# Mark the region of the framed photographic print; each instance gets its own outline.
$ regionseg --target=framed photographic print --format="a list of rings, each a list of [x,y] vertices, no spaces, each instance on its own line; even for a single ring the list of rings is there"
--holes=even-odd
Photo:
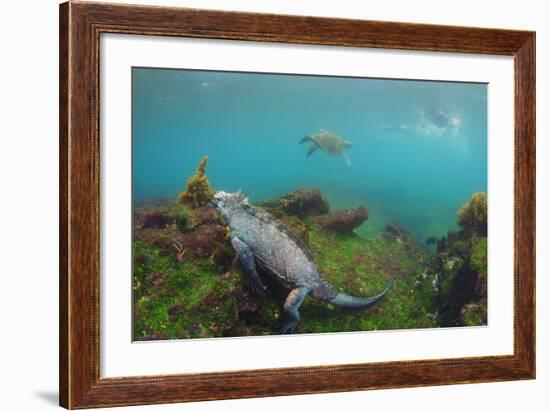
[[[71,2],[60,5],[60,403],[68,409],[523,379],[535,378],[535,36],[534,32],[139,6]]]

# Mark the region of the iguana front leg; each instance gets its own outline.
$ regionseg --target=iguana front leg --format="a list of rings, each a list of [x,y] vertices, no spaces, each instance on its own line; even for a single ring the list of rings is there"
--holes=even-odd
[[[244,270],[247,275],[247,286],[251,293],[255,295],[262,295],[264,292],[264,287],[260,279],[256,270],[255,258],[249,246],[237,237],[232,237],[231,243],[237,254]]]
[[[295,328],[298,323],[300,318],[299,309],[303,302],[306,296],[310,293],[311,289],[306,287],[292,289],[285,300],[283,316],[284,321],[282,325],[279,330],[279,334],[289,334],[293,333]]]

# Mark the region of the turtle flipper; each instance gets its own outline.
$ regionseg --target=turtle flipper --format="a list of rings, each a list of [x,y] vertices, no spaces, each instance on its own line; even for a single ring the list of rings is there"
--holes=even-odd
[[[308,157],[314,153],[319,147],[318,145],[312,142],[307,153],[307,155]]]
[[[313,141],[312,137],[308,135],[308,136],[303,137],[299,142],[299,144],[306,142]]]
[[[349,158],[346,154],[347,153],[342,153],[342,155],[345,160],[347,165],[350,166],[351,164],[351,162]]]

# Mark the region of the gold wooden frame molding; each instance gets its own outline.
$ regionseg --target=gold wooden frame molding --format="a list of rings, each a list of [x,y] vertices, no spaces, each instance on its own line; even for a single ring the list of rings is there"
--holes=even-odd
[[[60,4],[60,405],[69,408],[83,408],[328,392],[479,382],[530,379],[535,377],[535,32],[278,15],[82,2]],[[99,117],[99,53],[101,33],[123,33],[127,34],[277,42],[430,51],[492,54],[513,56],[515,76],[515,160],[514,197],[514,288],[514,355],[504,356],[391,362],[191,374],[112,378],[100,378],[99,369]]]

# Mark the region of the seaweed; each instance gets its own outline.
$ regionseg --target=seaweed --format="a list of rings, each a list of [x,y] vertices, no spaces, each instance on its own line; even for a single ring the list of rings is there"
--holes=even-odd
[[[466,233],[475,233],[481,236],[487,236],[487,194],[484,192],[478,192],[473,194],[469,202],[460,209],[458,213],[458,224]]]
[[[187,205],[192,208],[197,208],[206,206],[211,199],[214,193],[211,188],[210,183],[205,173],[206,165],[208,160],[208,156],[204,156],[197,167],[195,174],[189,177],[187,181],[186,189],[179,194],[179,203],[182,204]]]

